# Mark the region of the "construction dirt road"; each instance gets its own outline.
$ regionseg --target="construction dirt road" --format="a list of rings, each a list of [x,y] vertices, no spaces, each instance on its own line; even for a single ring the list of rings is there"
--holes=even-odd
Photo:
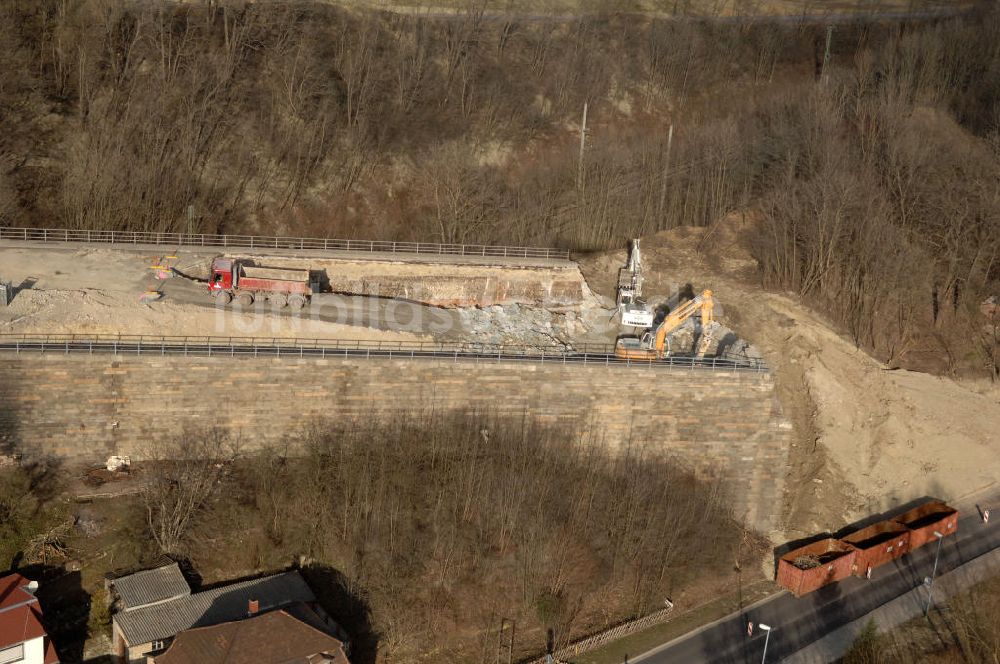
[[[307,338],[375,342],[434,341],[543,346],[614,342],[618,327],[612,321],[613,308],[590,292],[576,265],[564,261],[553,265],[525,265],[471,264],[467,259],[458,264],[309,257],[287,255],[249,255],[258,262],[272,266],[307,267],[317,274],[322,287],[305,310],[276,309],[263,303],[247,311],[234,305],[223,309],[216,307],[204,284],[176,276],[161,267],[175,267],[184,274],[203,279],[216,252],[131,250],[99,246],[32,246],[13,244],[0,247],[0,277],[13,282],[17,293],[9,307],[0,308],[0,333],[49,334],[115,334],[138,335]],[[157,298],[142,297],[153,290],[162,294]]]
[[[11,280],[18,291],[9,307],[0,310],[0,331],[7,333],[166,335],[171,336],[210,336],[309,337],[328,339],[352,339],[361,336],[374,340],[410,341],[423,339],[422,335],[406,331],[384,331],[375,326],[358,326],[307,317],[295,317],[269,312],[262,316],[254,312],[241,312],[234,309],[216,310],[202,286],[180,279],[157,281],[150,266],[162,262],[162,257],[105,248],[59,249],[8,248],[0,248],[0,264],[4,278]],[[166,295],[161,301],[145,302],[140,296],[152,289],[161,289]],[[204,256],[192,255],[184,258],[200,262]]]

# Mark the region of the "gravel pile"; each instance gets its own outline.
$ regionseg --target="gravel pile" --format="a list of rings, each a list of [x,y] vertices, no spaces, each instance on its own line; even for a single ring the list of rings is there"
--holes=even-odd
[[[712,334],[712,341],[708,348],[706,355],[724,357],[730,359],[762,359],[762,355],[758,349],[734,332],[731,328],[716,322]],[[697,351],[697,341],[695,333],[695,324],[693,319],[689,319],[669,337],[671,352],[677,354],[689,354]]]
[[[545,309],[522,306],[514,305],[459,309],[460,314],[472,341],[486,345],[522,345],[542,347],[549,347],[556,345],[566,347],[574,334],[573,328],[577,325],[577,317],[573,312],[565,313],[553,313]]]

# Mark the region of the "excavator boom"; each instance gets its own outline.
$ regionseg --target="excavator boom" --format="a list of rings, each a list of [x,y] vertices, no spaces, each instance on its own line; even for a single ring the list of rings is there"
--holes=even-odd
[[[651,325],[654,317],[652,309],[645,302],[642,298],[642,287],[643,283],[642,268],[639,239],[634,239],[631,244],[627,264],[619,270],[617,303],[622,325],[645,328]]]
[[[641,339],[629,338],[620,339],[616,346],[616,356],[623,359],[638,359],[643,360],[660,359],[666,355],[667,338],[690,318],[697,315],[701,318],[702,335],[703,339],[699,344],[698,355],[703,356],[710,341],[708,330],[712,327],[714,304],[712,291],[706,290],[697,296],[685,302],[669,313],[657,327],[654,333],[647,332]]]

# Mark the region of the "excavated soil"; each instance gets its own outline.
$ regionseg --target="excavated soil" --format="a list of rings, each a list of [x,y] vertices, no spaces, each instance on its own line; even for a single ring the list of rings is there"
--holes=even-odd
[[[182,278],[156,279],[157,274],[170,274],[156,266],[169,265],[192,277],[206,278],[214,253],[182,252],[168,256],[100,247],[84,249],[0,247],[0,277],[20,286],[10,307],[0,307],[0,333],[268,337],[371,341],[471,341],[487,344],[572,347],[581,343],[613,343],[618,330],[607,304],[590,292],[578,268],[572,262],[549,266],[408,263],[238,254],[266,266],[308,268],[325,276],[324,289],[337,292],[314,295],[312,305],[300,313],[259,304],[247,312],[235,306],[217,310],[203,285]],[[163,293],[161,298],[146,300],[142,295],[154,289]],[[473,302],[480,306],[433,306]]]
[[[742,247],[737,236],[748,227],[742,217],[734,214],[712,229],[676,229],[641,241],[651,303],[690,286],[697,292],[706,288],[714,290],[719,320],[753,341],[774,371],[780,405],[796,433],[790,459],[782,532],[771,533],[774,540],[782,541],[825,531],[928,494],[952,502],[992,485],[1000,475],[1000,387],[959,381],[920,373],[888,369],[859,349],[807,305],[792,298],[762,290],[756,278],[755,262]],[[580,265],[592,289],[600,295],[614,292],[614,268],[625,262],[625,250],[586,258]]]

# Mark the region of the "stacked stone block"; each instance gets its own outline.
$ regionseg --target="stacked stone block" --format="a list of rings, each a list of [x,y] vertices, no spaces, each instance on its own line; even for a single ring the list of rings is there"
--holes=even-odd
[[[767,374],[701,370],[675,370],[517,362],[372,359],[282,359],[36,355],[0,355],[0,429],[9,431],[0,445],[27,458],[49,456],[96,463],[115,453],[141,456],[143,450],[192,426],[223,426],[233,431],[247,448],[283,442],[319,418],[369,417],[378,412],[419,412],[428,408],[530,413],[549,423],[596,427],[607,445],[641,444],[656,452],[672,455],[703,475],[722,477],[736,516],[762,529],[770,529],[780,507],[791,432],[777,405],[772,378]]]

